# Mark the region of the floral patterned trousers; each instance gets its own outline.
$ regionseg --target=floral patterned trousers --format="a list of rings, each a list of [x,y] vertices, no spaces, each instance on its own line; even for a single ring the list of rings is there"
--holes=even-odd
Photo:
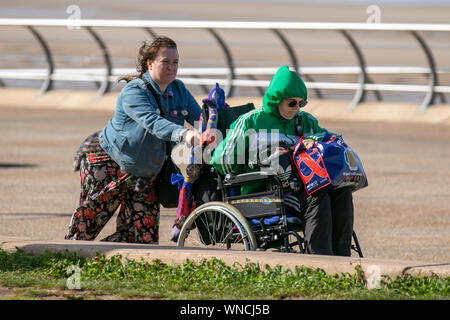
[[[143,188],[137,189],[137,177],[122,171],[119,165],[103,152],[94,152],[84,154],[80,166],[81,190],[79,205],[72,217],[68,233],[65,238],[69,240],[94,240],[106,224],[118,209],[116,232],[101,240],[102,241],[157,244],[159,239],[159,222],[160,206],[158,202],[154,186],[150,183]]]

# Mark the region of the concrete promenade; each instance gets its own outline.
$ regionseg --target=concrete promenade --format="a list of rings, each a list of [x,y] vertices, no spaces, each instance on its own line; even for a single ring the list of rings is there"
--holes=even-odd
[[[305,110],[315,115],[318,119],[354,121],[387,122],[434,124],[450,125],[450,104],[437,104],[430,107],[423,113],[418,113],[419,104],[412,103],[384,102],[364,102],[351,111],[347,110],[350,101],[336,100],[320,100],[312,98]],[[38,91],[34,89],[12,88],[0,88],[0,107],[12,106],[22,108],[38,108],[62,110],[88,110],[113,112],[115,106],[118,92],[109,92],[99,99],[95,99],[96,92],[94,91],[53,90],[40,97],[37,97]],[[233,97],[226,101],[232,106],[253,102],[256,106],[260,106],[262,102],[262,97]],[[202,95],[196,99],[201,103]]]
[[[158,259],[168,263],[181,263],[188,259],[196,261],[215,257],[229,264],[236,262],[243,264],[257,262],[261,265],[279,265],[289,268],[304,266],[322,269],[329,273],[354,272],[357,264],[369,275],[368,267],[377,266],[383,275],[393,276],[407,274],[437,275],[450,278],[450,207],[447,203],[450,192],[448,184],[449,172],[450,105],[433,106],[423,114],[416,114],[417,104],[365,103],[352,112],[346,111],[347,101],[312,100],[308,108],[328,130],[343,133],[362,159],[369,177],[369,187],[354,194],[355,212],[355,227],[364,252],[365,258],[352,258],[288,254],[272,252],[241,252],[196,248],[179,248],[166,239],[175,215],[174,209],[162,209],[160,224],[160,246],[155,246],[62,240],[78,197],[79,182],[76,174],[72,173],[70,167],[74,152],[84,137],[101,126],[111,117],[117,96],[114,92],[94,101],[95,92],[54,90],[36,100],[37,89],[0,89],[0,177],[0,248],[9,251],[19,248],[28,252],[42,253],[46,250],[54,251],[67,250],[91,257],[100,252],[108,256],[120,254],[125,258],[151,260]],[[259,97],[232,98],[228,101],[231,106],[252,101],[258,107],[261,101]],[[105,229],[105,234],[115,229],[113,218]],[[412,145],[433,155],[412,152]],[[438,177],[434,180],[425,174],[429,171]]]

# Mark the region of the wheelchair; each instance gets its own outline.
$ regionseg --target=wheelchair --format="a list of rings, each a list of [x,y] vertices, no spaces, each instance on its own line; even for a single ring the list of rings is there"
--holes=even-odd
[[[268,170],[232,175],[221,176],[210,164],[203,164],[201,177],[194,183],[193,192],[195,209],[185,220],[179,234],[177,246],[182,247],[201,247],[208,246],[216,248],[236,250],[250,250],[264,251],[271,250],[276,252],[297,253],[303,254],[307,252],[304,240],[304,224],[300,218],[290,214],[286,209],[285,200],[286,180],[275,172]],[[243,185],[250,185],[257,183],[265,187],[257,191],[243,195],[238,192]],[[360,257],[364,257],[355,232],[353,230],[352,239],[352,252]],[[245,108],[239,107],[232,107],[233,114],[225,125],[231,124],[238,115],[249,108],[249,104]],[[222,122],[222,128],[217,128],[224,132]],[[222,120],[227,115],[222,114]]]

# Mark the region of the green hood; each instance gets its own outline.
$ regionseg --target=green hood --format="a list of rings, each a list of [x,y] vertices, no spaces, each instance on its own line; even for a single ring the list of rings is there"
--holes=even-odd
[[[307,91],[306,87],[304,83],[297,73],[289,70],[288,66],[284,66],[279,68],[273,77],[264,95],[263,100],[263,107],[265,112],[271,113],[281,117],[278,110],[278,106],[281,101],[287,98],[294,97],[299,97],[307,100]]]

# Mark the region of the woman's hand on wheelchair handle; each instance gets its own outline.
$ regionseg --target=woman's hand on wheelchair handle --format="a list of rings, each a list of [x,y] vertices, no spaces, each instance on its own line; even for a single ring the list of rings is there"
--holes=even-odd
[[[195,143],[199,143],[198,142],[200,139],[200,133],[196,130],[189,129],[183,134],[183,138],[182,141],[186,143],[189,147],[194,146]]]

